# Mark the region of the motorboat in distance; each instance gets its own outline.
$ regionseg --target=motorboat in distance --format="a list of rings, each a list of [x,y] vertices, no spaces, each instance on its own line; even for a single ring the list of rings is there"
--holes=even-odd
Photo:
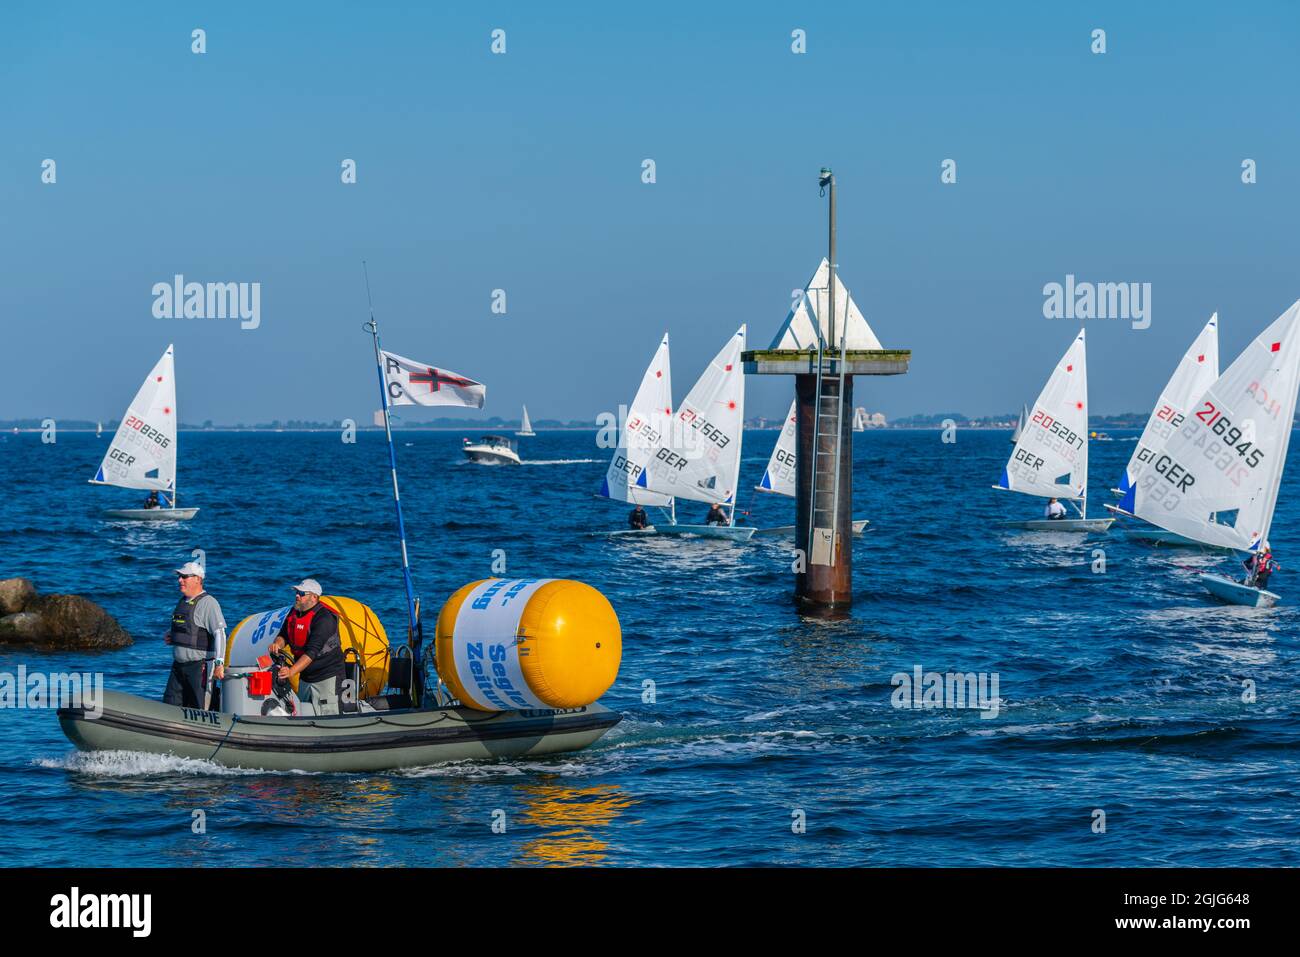
[[[477,463],[494,465],[505,464],[521,464],[516,444],[513,440],[501,435],[483,435],[476,443],[467,438],[463,440],[463,451],[470,460]]]

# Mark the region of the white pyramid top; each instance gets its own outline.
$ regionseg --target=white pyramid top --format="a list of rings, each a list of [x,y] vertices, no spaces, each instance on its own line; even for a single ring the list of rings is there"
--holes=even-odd
[[[805,350],[817,348],[817,338],[814,315],[820,323],[822,338],[828,335],[828,324],[825,319],[829,312],[829,262],[824,257],[813,276],[804,288],[804,294],[790,311],[783,325],[769,348],[773,350]],[[882,346],[837,273],[836,278],[836,342],[827,344],[828,348],[839,349],[841,344],[837,339],[847,331],[846,349],[851,350],[881,350]],[[847,327],[844,321],[847,307]]]

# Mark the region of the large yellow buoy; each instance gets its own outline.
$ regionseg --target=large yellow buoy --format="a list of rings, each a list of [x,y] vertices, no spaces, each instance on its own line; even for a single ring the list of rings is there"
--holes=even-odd
[[[389,667],[390,653],[387,636],[382,625],[372,609],[357,600],[342,596],[324,596],[320,601],[338,614],[340,643],[348,661],[359,659],[363,667],[360,698],[379,695],[386,685]],[[245,617],[228,635],[225,661],[232,666],[253,666],[277,635],[292,606]],[[298,675],[290,681],[296,690],[298,683]]]
[[[614,683],[621,659],[621,629],[613,607],[599,591],[579,581],[556,579],[488,579],[467,584],[455,592],[440,611],[436,627],[436,657],[440,676],[454,695],[467,707],[485,711],[573,708],[593,703]]]

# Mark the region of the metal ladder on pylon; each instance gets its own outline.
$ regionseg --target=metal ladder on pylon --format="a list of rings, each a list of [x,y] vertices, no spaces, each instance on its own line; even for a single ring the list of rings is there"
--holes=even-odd
[[[811,478],[813,491],[810,513],[809,563],[813,565],[833,565],[835,552],[836,518],[839,508],[844,390],[843,370],[847,336],[842,336],[839,356],[832,350],[828,364],[824,340],[818,328],[818,343],[812,474]]]

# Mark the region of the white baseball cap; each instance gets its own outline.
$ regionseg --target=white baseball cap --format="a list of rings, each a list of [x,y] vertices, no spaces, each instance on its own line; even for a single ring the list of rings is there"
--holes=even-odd
[[[296,585],[290,586],[294,591],[310,593],[320,597],[323,593],[322,588],[316,580],[308,578]]]
[[[185,564],[181,567],[175,570],[177,575],[182,576],[196,576],[200,578],[205,578],[205,568],[196,562],[191,561]]]

